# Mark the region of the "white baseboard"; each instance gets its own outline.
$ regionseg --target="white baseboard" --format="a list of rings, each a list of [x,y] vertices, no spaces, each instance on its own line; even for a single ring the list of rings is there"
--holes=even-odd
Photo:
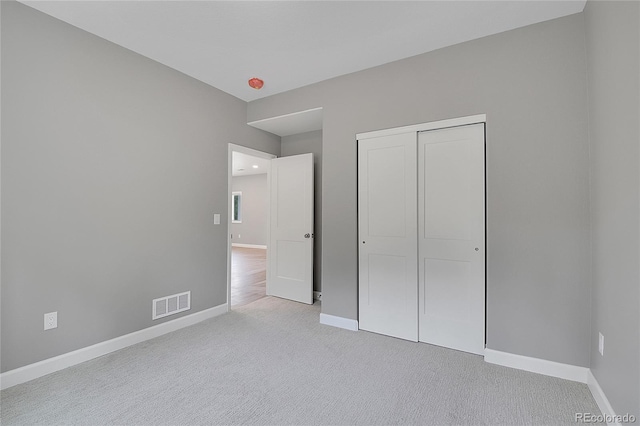
[[[332,326],[349,330],[354,331],[358,331],[358,321],[356,320],[335,316],[322,313],[320,315],[320,323],[326,325]]]
[[[234,247],[249,248],[263,249],[267,249],[267,246],[265,245],[246,244],[238,243],[232,243],[233,248]]]
[[[518,369],[559,378],[570,380],[582,383],[587,383],[589,370],[588,368],[566,364],[535,358],[498,351],[486,348],[484,355],[484,360],[490,363]]]
[[[603,391],[590,369],[588,372],[587,384],[599,408],[606,420],[613,419],[617,416],[616,415],[606,396]],[[620,423],[614,420],[614,422],[606,422],[610,425],[620,425]]]
[[[185,316],[118,337],[48,359],[5,372],[0,375],[0,389],[5,389],[92,359],[102,356],[115,351],[177,330],[220,315],[229,311],[227,303]]]

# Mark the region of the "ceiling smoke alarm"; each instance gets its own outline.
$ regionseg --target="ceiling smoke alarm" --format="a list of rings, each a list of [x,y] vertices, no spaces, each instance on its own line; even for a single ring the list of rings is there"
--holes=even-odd
[[[258,90],[262,88],[264,84],[264,81],[258,78],[254,78],[256,77],[249,79],[248,82],[249,86],[253,88]]]

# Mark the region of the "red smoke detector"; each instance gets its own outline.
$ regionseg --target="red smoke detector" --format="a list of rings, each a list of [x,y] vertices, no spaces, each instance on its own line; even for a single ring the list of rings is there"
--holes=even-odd
[[[249,86],[253,88],[258,90],[262,88],[264,84],[264,81],[258,78],[254,78],[256,77],[249,79],[248,82]]]

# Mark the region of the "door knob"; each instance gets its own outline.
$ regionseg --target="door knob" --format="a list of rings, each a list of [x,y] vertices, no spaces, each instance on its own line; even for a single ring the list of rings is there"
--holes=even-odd
[[[475,251],[479,251],[479,247],[478,249],[476,246]]]
[[[310,238],[311,235],[308,233],[307,232],[304,236],[304,238]]]

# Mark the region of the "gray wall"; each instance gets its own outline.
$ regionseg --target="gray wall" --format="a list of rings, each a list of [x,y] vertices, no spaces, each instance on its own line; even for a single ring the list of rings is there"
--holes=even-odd
[[[321,218],[322,210],[322,130],[309,132],[283,137],[281,141],[281,156],[288,156],[307,153],[314,153],[314,291],[322,291],[321,271],[322,261],[322,222]]]
[[[246,126],[246,103],[180,73],[15,2],[1,2],[2,11],[2,232],[2,372],[177,318],[177,315],[151,322],[151,299],[191,289],[193,307],[185,315],[226,303],[226,225],[213,226],[213,213],[222,214],[221,224],[227,224],[227,143],[239,143],[279,155],[281,138]],[[43,332],[43,313],[58,311],[58,329]]]
[[[593,249],[592,264],[593,272],[591,334],[591,369],[617,414],[631,413],[640,418],[640,326],[639,309],[640,274],[639,223],[640,164],[639,155],[640,133],[638,126],[640,114],[639,4],[635,2],[597,2],[589,1],[585,10],[590,122],[592,238]],[[604,357],[598,353],[598,332],[605,336]]]
[[[242,191],[242,205],[241,209],[242,217],[242,223],[235,223],[231,225],[231,232],[233,236],[232,242],[235,243],[261,245],[267,245],[267,223],[269,204],[267,182],[267,174],[256,174],[258,175],[237,176],[232,178],[232,191]]]
[[[488,199],[487,344],[492,349],[582,366],[589,366],[590,325],[590,267],[586,72],[583,16],[578,14],[465,43],[323,82],[249,103],[248,116],[250,121],[323,106],[323,209],[322,281],[324,313],[353,319],[357,319],[357,290],[356,133],[482,113],[487,113],[487,195]]]
[[[2,201],[1,197],[2,179],[2,135],[1,129],[3,128],[2,123],[2,108],[0,104],[0,371],[1,373],[2,355],[2,337],[1,339],[2,326],[1,303],[2,299],[1,295],[2,291],[1,285],[2,281],[2,243],[1,245],[2,237]],[[2,91],[1,85],[2,77],[2,54],[1,56],[2,36],[1,26],[2,18],[2,7],[0,7],[0,95]]]

